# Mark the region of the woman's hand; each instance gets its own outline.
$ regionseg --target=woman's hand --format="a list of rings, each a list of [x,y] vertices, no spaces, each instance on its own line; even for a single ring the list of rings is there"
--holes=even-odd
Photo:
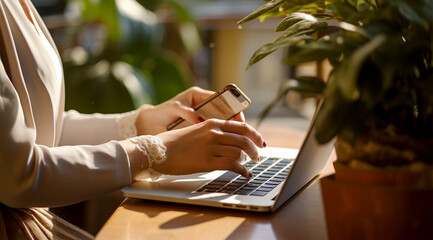
[[[135,123],[138,135],[155,135],[166,131],[169,124],[180,117],[193,124],[200,122],[200,118],[193,108],[208,97],[212,95],[214,92],[202,89],[198,87],[191,87],[173,98],[156,106],[151,106],[143,108],[140,112]],[[244,121],[243,114],[239,114],[233,119],[239,121]]]
[[[259,155],[256,147],[264,147],[264,141],[261,135],[253,128],[249,125],[243,122],[233,121],[226,121],[214,119],[210,119],[199,124],[177,130],[168,131],[157,135],[163,142],[167,149],[166,153],[167,157],[166,161],[158,165],[153,166],[154,170],[164,174],[178,175],[212,171],[213,170],[229,170],[240,174],[249,179],[252,175],[240,162],[243,160],[242,155],[242,151],[255,161],[259,161]]]

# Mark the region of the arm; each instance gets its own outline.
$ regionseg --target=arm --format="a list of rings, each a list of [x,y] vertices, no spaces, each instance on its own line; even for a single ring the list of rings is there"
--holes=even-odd
[[[62,132],[59,145],[71,145],[88,144],[92,145],[104,143],[113,140],[120,140],[125,138],[119,132],[117,121],[121,114],[82,114],[70,109],[70,111],[64,112]]]
[[[17,93],[0,61],[0,198],[0,202],[13,207],[48,206],[57,206],[75,203],[119,188],[131,183],[131,173],[128,158],[124,148],[117,142],[110,142],[95,146],[70,146],[51,148],[36,144],[36,131],[30,122],[25,120],[25,116]]]

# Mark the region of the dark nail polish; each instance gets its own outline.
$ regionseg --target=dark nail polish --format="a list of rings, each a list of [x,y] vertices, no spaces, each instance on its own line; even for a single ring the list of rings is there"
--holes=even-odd
[[[250,171],[249,173],[249,178],[252,178],[253,176],[253,175]]]
[[[196,123],[200,123],[204,121],[204,119],[200,117],[196,120]]]
[[[267,145],[265,141],[263,141],[263,147],[266,147]]]

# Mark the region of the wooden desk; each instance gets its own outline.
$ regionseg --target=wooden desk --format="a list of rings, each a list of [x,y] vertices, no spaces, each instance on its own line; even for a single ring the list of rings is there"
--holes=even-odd
[[[327,239],[327,234],[319,181],[316,179],[309,185],[273,213],[256,213],[225,209],[177,204],[127,198],[112,215],[95,238],[98,239],[218,239]],[[305,134],[296,130],[273,126],[263,126],[260,130],[269,146],[280,147],[298,148]],[[332,161],[336,156],[332,154],[321,175],[326,175],[333,172]]]

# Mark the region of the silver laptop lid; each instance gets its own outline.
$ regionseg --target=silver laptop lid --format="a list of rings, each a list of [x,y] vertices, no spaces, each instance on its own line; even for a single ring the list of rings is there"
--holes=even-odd
[[[316,116],[322,105],[322,101],[317,108],[316,112],[310,124],[307,134],[296,158],[292,168],[280,192],[276,197],[276,201],[272,209],[274,211],[284,203],[317,175],[325,166],[334,148],[335,139],[332,140],[325,144],[319,144],[315,138],[316,128]]]

